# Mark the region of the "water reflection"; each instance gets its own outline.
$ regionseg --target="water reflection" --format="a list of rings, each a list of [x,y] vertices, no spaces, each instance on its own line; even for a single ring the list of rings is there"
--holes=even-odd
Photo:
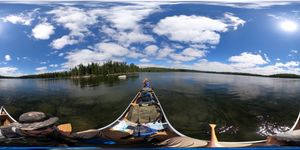
[[[98,128],[107,125],[118,117],[124,110],[137,91],[140,89],[142,80],[146,77],[151,81],[155,91],[159,98],[170,121],[178,130],[187,135],[198,138],[209,139],[209,123],[217,123],[217,129],[220,139],[233,141],[248,140],[255,140],[263,138],[260,131],[272,132],[276,130],[280,131],[292,125],[298,113],[300,104],[300,80],[240,76],[197,73],[141,73],[139,76],[131,77],[125,80],[120,80],[116,77],[94,78],[58,79],[0,79],[0,103],[5,106],[10,113],[16,118],[23,112],[35,110],[43,111],[60,118],[61,123],[72,122],[75,131],[83,130],[91,128]]]

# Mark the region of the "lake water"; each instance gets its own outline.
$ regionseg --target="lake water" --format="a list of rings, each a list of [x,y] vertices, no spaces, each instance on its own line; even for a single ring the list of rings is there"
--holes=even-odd
[[[114,121],[124,110],[141,87],[142,80],[146,77],[150,80],[155,91],[171,124],[179,131],[184,134],[192,137],[204,139],[210,139],[208,123],[216,123],[219,140],[233,141],[254,140],[265,139],[264,135],[285,130],[292,126],[298,114],[300,106],[300,79],[285,79],[228,75],[200,73],[140,73],[139,76],[131,77],[125,80],[120,80],[114,77],[106,78],[62,79],[0,79],[0,104],[4,106],[15,119],[24,112],[31,111],[42,111],[53,116],[58,116],[60,123],[72,123],[74,130],[77,131],[102,127]]]

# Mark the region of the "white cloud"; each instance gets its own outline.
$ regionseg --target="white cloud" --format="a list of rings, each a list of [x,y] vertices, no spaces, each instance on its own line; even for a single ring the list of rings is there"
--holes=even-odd
[[[43,73],[47,72],[47,67],[45,66],[41,66],[43,67],[39,67],[35,69],[37,72],[38,73]]]
[[[127,57],[131,58],[135,58],[136,60],[136,58],[145,57],[145,55],[141,53],[139,53],[139,52],[135,50],[131,50],[127,56]]]
[[[185,49],[180,53],[170,53],[169,56],[172,60],[173,59],[176,63],[180,63],[182,61],[191,61],[201,57],[205,56],[205,51],[199,50],[192,48],[187,48]]]
[[[139,62],[146,63],[150,62],[150,60],[145,58],[144,58],[139,60],[141,61]]]
[[[189,43],[195,43],[206,44],[204,43],[213,44],[218,44],[219,42],[220,36],[217,32],[225,32],[227,29],[227,25],[221,21],[219,20],[215,20],[207,17],[197,16],[189,16],[182,15],[178,16],[175,16],[167,17],[159,21],[159,22],[156,27],[155,25],[154,32],[160,35],[164,35],[168,37],[170,39],[176,41],[181,41]]]
[[[58,64],[50,64],[49,67],[54,67],[54,68],[58,67]]]
[[[129,50],[117,44],[113,43],[99,43],[95,45],[95,49],[98,51],[108,54],[112,55],[113,56],[124,56],[128,54],[129,52]]]
[[[65,47],[67,45],[71,45],[79,43],[79,40],[73,38],[72,36],[64,35],[65,36],[60,37],[62,38],[56,39],[53,41],[52,42],[50,45],[52,48],[57,49],[61,49]]]
[[[86,65],[93,62],[102,63],[109,60],[118,61],[124,61],[126,57],[127,58],[132,58],[136,59],[144,56],[143,54],[139,53],[134,49],[130,50],[118,44],[114,43],[107,43],[103,42],[103,43],[100,42],[89,48],[91,49],[83,49],[75,51],[68,52],[66,53],[64,58],[68,61],[62,64],[63,69],[64,68],[72,68],[80,64],[82,64]]]
[[[293,67],[298,67],[300,64],[300,62],[296,61],[288,61],[290,62],[282,63],[276,63],[275,66],[278,67],[284,67],[288,68]]]
[[[137,3],[133,5],[121,6],[116,6],[104,11],[98,9],[90,11],[90,13],[96,15],[101,16],[107,20],[109,22],[110,22],[112,27],[103,27],[102,32],[113,39],[118,41],[118,43],[122,45],[127,47],[131,44],[134,43],[138,43],[154,41],[154,40],[151,35],[144,34],[143,31],[142,26],[138,23],[150,14],[160,10],[159,5],[154,3],[153,4],[143,3]]]
[[[83,37],[85,33],[89,33],[90,32],[88,29],[89,26],[95,24],[97,21],[97,17],[93,16],[92,16],[83,9],[78,8],[74,7],[58,7],[46,13],[53,15],[54,15],[53,20],[67,29],[70,30],[70,35],[75,36]]]
[[[31,23],[33,20],[32,16],[30,16],[23,14],[15,15],[16,14],[12,15],[9,15],[5,17],[1,18],[1,20],[3,20],[5,22],[9,22],[13,24],[19,24],[28,26],[32,24]]]
[[[264,53],[264,56],[267,62],[270,62],[270,60],[266,53]]]
[[[184,55],[192,57],[201,57],[205,56],[205,51],[199,50],[192,48],[187,48],[183,50],[182,53]]]
[[[155,45],[150,45],[148,46],[144,49],[144,50],[147,56],[148,55],[155,55],[157,51],[159,48]]]
[[[263,59],[263,57],[262,56],[258,54],[253,54],[248,52],[244,52],[239,55],[237,56],[232,56],[227,60],[233,63],[238,66],[243,67],[252,67],[258,65],[267,64],[267,61]]]
[[[9,61],[12,60],[11,56],[7,54],[7,55],[4,56],[5,60],[5,61]]]
[[[69,35],[65,35],[58,39],[54,40],[51,44],[51,46],[55,49],[61,49],[67,45],[73,45],[78,43],[83,40],[83,38],[87,35],[91,34],[90,30],[88,28],[96,23],[97,23],[97,16],[94,16],[82,9],[74,7],[58,7],[46,13],[49,14],[54,15],[53,19],[57,24],[62,25],[62,26],[70,31]]]
[[[168,47],[166,47],[164,48],[159,50],[157,56],[158,59],[160,59],[164,58],[168,56],[173,52],[174,52],[174,50]]]
[[[218,62],[210,62],[206,60],[203,60],[190,65],[176,64],[172,67],[177,68],[183,68],[197,70],[205,71],[222,72],[231,72],[248,73],[266,75],[278,74],[283,73],[289,73],[300,74],[300,72],[299,68],[286,68],[278,67],[274,65],[260,66],[255,66],[241,67],[234,64],[229,64]]]
[[[94,51],[89,49],[82,49],[84,50],[80,50],[73,52],[68,52],[66,56],[65,57],[67,60],[67,62],[62,64],[62,67],[65,68],[72,68],[80,64],[82,64],[86,65],[93,62],[100,63],[101,63],[107,60],[109,60],[113,57],[111,55],[106,53],[102,53],[98,51]]]
[[[155,64],[149,63],[144,63],[140,64],[137,64],[138,66],[142,68],[151,67],[158,67],[165,68],[169,68],[169,67],[162,65]]]
[[[103,29],[102,27],[102,32],[103,32],[111,37],[112,39],[116,40],[121,44],[127,47],[131,45],[129,44],[136,43],[141,43],[154,41],[155,40],[151,37],[153,36],[143,34],[141,30],[140,32],[140,29],[134,29],[133,31],[129,32],[119,31],[111,29],[113,28],[104,27]]]
[[[114,27],[121,31],[128,30],[132,30],[139,27],[138,23],[143,19],[150,14],[160,10],[159,7],[159,5],[155,3],[136,3],[135,5],[121,6],[112,7],[111,9],[107,10],[106,14],[102,12],[104,11],[100,11],[100,13],[103,13],[105,18],[111,22],[112,22]]]
[[[47,62],[45,61],[41,62],[39,63],[41,64],[47,64]]]
[[[159,21],[159,22],[155,27],[153,31],[159,35],[165,35],[170,39],[174,41],[186,42],[187,43],[193,44],[208,45],[206,44],[214,45],[218,44],[220,39],[220,33],[228,31],[228,28],[232,26],[236,29],[240,25],[244,24],[244,21],[237,17],[233,16],[233,14],[226,13],[224,18],[220,20],[216,19],[212,19],[207,17],[201,16],[194,16],[196,15],[188,16],[184,15],[167,17]]]
[[[36,25],[32,30],[32,34],[34,38],[41,40],[44,40],[49,39],[52,34],[54,34],[54,31],[55,27],[48,23],[43,23]]]
[[[54,20],[57,24],[62,26],[70,31],[69,35],[69,39],[76,40],[77,38],[76,42],[71,42],[67,44],[58,47],[62,48],[67,45],[71,45],[76,44],[82,41],[85,37],[89,35],[93,35],[89,28],[96,24],[105,24],[105,26],[102,26],[101,32],[105,33],[107,37],[109,37],[119,44],[126,47],[130,46],[133,43],[140,43],[154,41],[151,35],[144,34],[142,27],[139,23],[143,19],[150,14],[159,10],[159,5],[155,3],[156,4],[144,3],[135,3],[135,4],[123,6],[114,6],[106,8],[92,8],[88,9],[84,8],[78,8],[69,6],[56,8],[46,13],[53,15]]]
[[[14,67],[0,67],[0,75],[7,76],[16,76],[21,74],[17,72],[18,68]]]
[[[59,53],[58,56],[60,57],[64,56],[64,53]]]
[[[289,52],[296,54],[298,53],[298,50],[292,50]]]
[[[170,56],[170,58],[176,61],[191,61],[197,59],[194,57],[188,56],[181,54],[172,53],[168,56]]]
[[[234,14],[228,12],[224,14],[224,20],[228,25],[233,27],[235,31],[236,29],[237,31],[238,26],[242,25],[240,26],[242,26],[247,22],[243,20],[238,17],[234,16]]]

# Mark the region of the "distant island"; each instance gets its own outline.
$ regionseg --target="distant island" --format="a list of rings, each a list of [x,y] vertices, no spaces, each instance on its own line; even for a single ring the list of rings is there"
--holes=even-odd
[[[228,72],[223,72],[203,71],[187,69],[175,69],[171,68],[151,67],[141,68],[136,65],[132,63],[130,64],[125,63],[127,62],[119,62],[109,61],[102,64],[96,63],[91,63],[87,65],[85,65],[81,64],[73,68],[68,71],[57,72],[53,72],[38,74],[26,75],[18,77],[2,76],[0,74],[0,78],[68,78],[66,77],[75,78],[85,77],[102,76],[110,76],[128,74],[136,73],[141,72],[195,72],[202,73],[223,74],[235,75],[254,76],[262,77],[283,78],[300,78],[300,75],[292,74],[280,74],[268,75],[252,74],[248,73]]]

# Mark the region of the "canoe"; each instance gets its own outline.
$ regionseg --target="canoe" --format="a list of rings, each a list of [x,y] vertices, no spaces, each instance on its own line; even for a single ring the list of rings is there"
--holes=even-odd
[[[168,120],[162,107],[153,89],[149,88],[144,88],[136,94],[136,95],[125,110],[115,121],[108,125],[99,129],[95,130],[91,129],[86,131],[78,132],[75,135],[76,137],[89,139],[92,138],[97,137],[103,140],[104,139],[113,141],[114,143],[125,144],[136,144],[147,143],[160,142],[173,137],[182,137],[186,136],[179,132],[172,126]]]
[[[0,127],[5,126],[7,126],[12,123],[16,123],[17,122],[6,110],[3,106],[1,106],[0,111],[0,118],[1,122]]]
[[[274,135],[268,137],[268,143],[269,145],[273,145],[286,146],[284,145],[293,146],[299,146],[300,144],[300,111],[298,115],[298,116],[293,126],[287,131],[282,133],[278,133]]]
[[[121,75],[117,77],[120,79],[126,79],[127,76],[125,75]]]
[[[266,140],[250,141],[236,142],[232,142],[218,141],[214,129],[216,125],[212,124],[210,124],[211,128],[211,139],[210,141],[206,140],[202,140],[189,137],[174,137],[157,144],[158,145],[163,147],[174,148],[196,148],[205,147],[218,148],[216,147],[225,148],[234,148],[251,147],[255,147],[266,146]]]
[[[211,141],[205,140],[197,139],[186,136],[175,129],[168,120],[159,100],[158,99],[153,89],[148,89],[146,88],[137,93],[125,110],[115,121],[108,125],[104,127],[97,129],[92,129],[85,131],[78,132],[73,135],[81,139],[98,139],[99,143],[97,144],[124,144],[132,146],[136,144],[140,144],[137,146],[144,146],[150,143],[152,146],[181,148],[200,147],[208,147],[210,142]],[[266,140],[262,140],[258,141],[234,142],[217,142],[223,147],[246,147],[263,146],[266,142]],[[149,93],[152,98],[148,100],[143,101],[145,93]]]
[[[168,139],[172,137],[181,136],[185,136],[179,132],[172,126],[168,120],[162,107],[156,95],[153,90],[154,89],[144,89],[138,92],[121,116],[109,125],[99,129],[101,131],[106,134],[108,138],[121,143],[134,143],[139,142],[162,141]],[[145,96],[146,93],[149,96]]]
[[[292,131],[300,129],[300,111],[298,115],[298,116],[294,124],[289,131]]]

